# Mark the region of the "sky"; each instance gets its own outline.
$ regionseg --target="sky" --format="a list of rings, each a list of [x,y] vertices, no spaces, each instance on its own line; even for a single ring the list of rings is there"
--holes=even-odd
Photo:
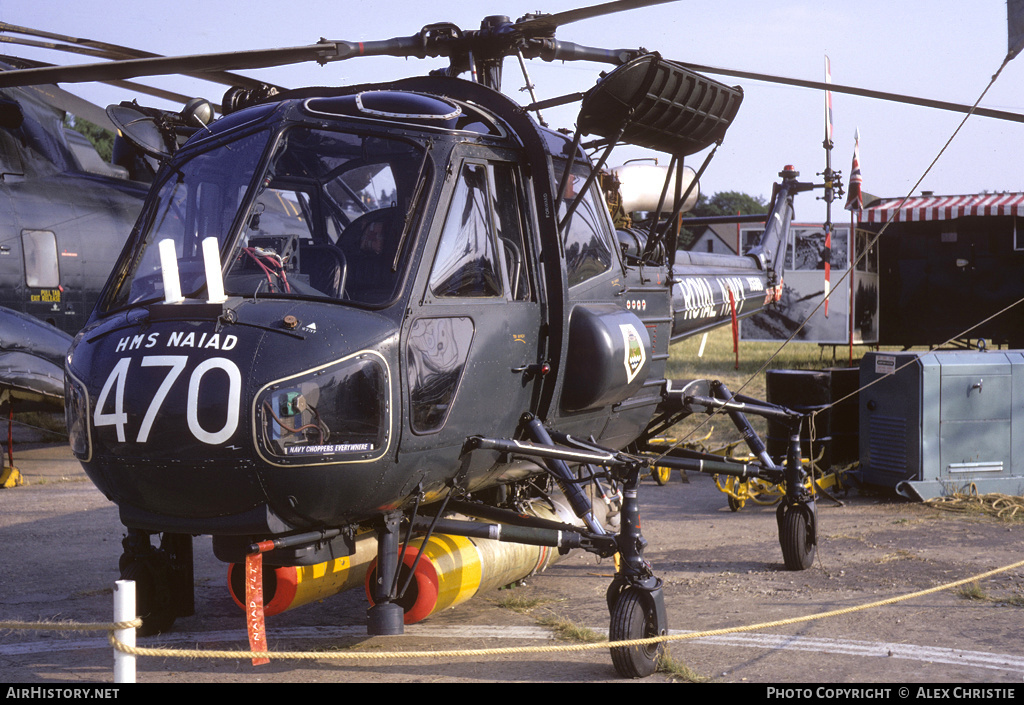
[[[564,25],[555,35],[562,40],[606,48],[645,48],[679,61],[823,81],[825,56],[830,57],[832,82],[969,104],[978,99],[1007,55],[1006,0],[863,0],[857,4],[800,0],[695,2],[684,0]],[[435,4],[404,0],[303,0],[294,4],[268,0],[134,0],[130,2],[107,0],[0,0],[0,20],[12,24],[123,45],[165,55],[175,55],[309,45],[322,38],[356,41],[413,35],[426,24],[449,21],[464,29],[476,29],[485,15],[507,15],[514,20],[530,12],[556,13],[591,4],[599,0],[456,0]],[[856,131],[860,134],[860,161],[865,192],[889,198],[927,190],[943,195],[1024,190],[1024,124],[972,116],[930,172],[916,185],[963,119],[961,114],[834,94],[832,166],[848,181]],[[780,169],[793,164],[804,179],[820,182],[824,165],[824,95],[819,91],[716,76],[721,81],[744,88],[744,104],[701,182],[704,195],[735,190],[766,199]],[[444,65],[444,61],[372,57],[320,65],[312,64],[239,72],[283,86],[344,85],[422,74]],[[534,59],[527,67],[540,99],[589,89],[608,66],[586,62],[550,63]],[[1024,56],[1007,64],[981,105],[1024,114]],[[224,87],[192,79],[166,77],[147,79],[150,84],[220,101]],[[63,84],[65,88],[101,105],[138,97],[128,91],[92,84]],[[86,57],[9,45],[0,50],[55,63],[84,63]],[[826,208],[817,192],[798,196],[797,220],[820,223]],[[505,91],[524,105],[529,102],[516,60],[505,62]],[[614,152],[611,162],[650,157],[665,165],[669,156],[631,148]],[[564,107],[544,114],[553,127],[573,127],[576,110]],[[833,204],[833,222],[849,220],[841,202]],[[703,160],[703,152],[686,159],[696,169]],[[178,108],[143,96],[139,102]]]

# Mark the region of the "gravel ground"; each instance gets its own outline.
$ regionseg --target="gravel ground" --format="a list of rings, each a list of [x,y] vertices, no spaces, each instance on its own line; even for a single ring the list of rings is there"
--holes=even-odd
[[[665,487],[646,480],[641,489],[647,556],[664,582],[671,635],[760,624],[860,606],[946,584],[1024,560],[1024,525],[983,516],[955,514],[885,496],[849,492],[841,506],[819,501],[819,550],[813,567],[802,572],[784,570],[773,507],[750,505],[733,513],[709,476],[691,476],[685,484],[676,473]],[[568,624],[602,633],[609,626],[604,597],[614,565],[576,552],[517,588],[484,594],[408,628],[402,637],[365,636],[366,598],[359,589],[267,619],[271,650],[312,651],[315,659],[282,660],[255,668],[246,660],[144,657],[137,664],[138,682],[618,682],[607,650],[456,657],[436,653],[451,649],[572,645],[551,625]],[[641,682],[655,683],[692,678],[703,681],[773,684],[1020,684],[1024,679],[1024,569],[1018,568],[981,580],[972,593],[948,589],[893,604],[823,619],[767,626],[730,635],[673,641],[667,646],[677,671],[657,673]],[[94,488],[62,445],[16,445],[16,462],[28,483],[0,492],[0,591],[0,621],[109,622],[123,532],[116,508]],[[11,683],[111,683],[113,678],[111,649],[97,633],[0,630],[0,681]],[[213,557],[208,536],[195,539],[196,616],[179,619],[169,634],[139,640],[139,644],[201,649],[246,649],[243,615],[226,591],[226,566]],[[335,660],[330,654],[356,652],[369,656],[391,650],[424,650],[432,655],[413,659]]]

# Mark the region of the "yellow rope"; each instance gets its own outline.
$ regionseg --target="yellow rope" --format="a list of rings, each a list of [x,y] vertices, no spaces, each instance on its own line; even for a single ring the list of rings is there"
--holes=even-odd
[[[261,652],[226,650],[216,651],[186,650],[126,646],[110,634],[110,642],[115,649],[137,656],[176,656],[194,658],[223,658],[250,659],[254,658],[368,660],[411,658],[450,658],[521,654],[538,654],[560,652],[575,652],[649,645],[658,643],[694,639],[757,630],[818,620],[889,605],[942,591],[987,578],[997,574],[1024,567],[1023,560],[1010,565],[939,586],[862,605],[799,617],[770,621],[751,625],[623,641],[524,647],[508,647],[477,649],[414,651],[395,651],[368,653],[360,652]]]
[[[1018,513],[1024,518],[1024,497],[995,493],[977,495],[976,491],[972,493],[955,493],[951,495],[933,498],[923,501],[926,505],[939,509],[958,512],[975,512],[980,511],[1007,521],[1016,519]]]
[[[923,590],[862,605],[798,617],[769,621],[750,625],[622,641],[544,646],[448,650],[364,652],[259,652],[235,650],[194,650],[140,647],[132,647],[116,639],[113,631],[141,626],[141,619],[112,623],[58,623],[0,622],[0,629],[77,631],[104,630],[109,632],[109,641],[116,650],[136,656],[249,659],[256,658],[366,660],[426,658],[450,658],[521,654],[532,654],[576,652],[615,648],[625,648],[751,631],[818,620],[894,604],[978,581],[997,574],[1024,567],[1024,560],[970,577]]]

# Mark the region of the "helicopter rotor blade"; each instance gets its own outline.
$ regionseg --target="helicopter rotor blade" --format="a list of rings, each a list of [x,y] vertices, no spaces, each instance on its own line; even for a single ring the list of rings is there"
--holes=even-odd
[[[99,106],[93,106],[99,113],[89,111],[92,116],[85,114],[83,106],[70,107],[67,100],[53,100],[55,85],[51,84],[40,84],[23,87],[27,89],[36,89],[37,94],[46,102],[61,110],[75,114],[97,124],[106,126],[105,113]],[[104,83],[136,93],[163,99],[173,103],[184,104],[195,97],[131,81],[125,81],[117,80]],[[15,61],[27,61],[16,57],[9,57],[0,55],[0,61],[8,62]],[[51,64],[32,61],[32,66],[51,66]],[[216,111],[221,112],[221,106],[217,103],[212,103]],[[92,118],[101,116],[103,121],[99,122]],[[77,96],[73,96],[74,100],[81,100]],[[71,95],[66,92],[60,91],[66,95]]]
[[[150,55],[122,47],[30,30],[30,34],[115,54],[132,55],[103,63],[14,70],[0,74],[0,87],[53,83],[65,83],[118,80],[157,75],[184,74],[210,78],[218,72],[266,68],[314,61],[322,64],[356,57],[385,55],[422,58],[426,56],[449,55],[456,47],[457,42],[424,42],[424,32],[412,36],[365,42],[334,41],[322,40],[315,45],[169,57]],[[677,0],[614,0],[606,3],[550,15],[528,15],[511,26],[521,36],[536,36],[550,34],[560,25]],[[245,87],[254,80],[238,77],[224,82]],[[19,31],[24,28],[0,24],[0,30]]]
[[[86,100],[52,85],[41,85],[39,86],[30,86],[23,89],[33,93],[41,100],[57,109],[65,111],[110,131],[117,131],[115,127],[103,109]]]
[[[114,60],[129,58],[139,58],[82,45],[74,44],[62,44],[50,41],[43,41],[16,37],[3,34],[0,38],[0,43],[74,53],[103,59]],[[4,31],[1,25],[0,31]]]
[[[846,94],[961,113],[972,112],[980,116],[1016,122],[1024,122],[1024,114],[985,108],[962,104],[894,93],[861,88],[854,86],[792,78],[682,62],[674,62],[684,67],[694,71],[792,86]]]
[[[316,44],[304,46],[166,57],[139,58],[100,63],[15,70],[0,73],[0,88],[47,83],[106,81],[160,75],[183,74],[190,75],[232,70],[266,68],[315,61],[322,64],[362,56],[388,55],[402,57],[425,55],[420,35],[385,40],[362,42],[334,41],[323,40]]]
[[[113,59],[140,58],[156,56],[156,54],[118,45],[86,39],[15,25],[0,21],[0,32],[30,36],[74,46],[94,52],[92,55]],[[64,50],[71,51],[70,47]]]
[[[550,33],[560,26],[584,20],[625,11],[676,1],[678,0],[614,0],[609,2],[548,15],[527,16],[515,23],[517,28],[528,33]]]
[[[163,58],[161,55],[118,45],[75,37],[68,36],[0,22],[0,36],[0,42],[79,54],[114,61],[121,61],[133,59],[150,59]],[[264,86],[264,82],[224,71],[207,72],[190,74],[194,77],[225,85],[253,88]],[[20,34],[52,41],[41,41],[9,36],[11,34]]]

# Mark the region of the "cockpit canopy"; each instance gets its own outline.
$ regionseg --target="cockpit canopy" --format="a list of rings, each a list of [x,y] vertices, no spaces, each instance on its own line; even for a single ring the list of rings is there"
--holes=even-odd
[[[202,296],[206,283],[201,242],[215,236],[225,265],[224,288],[227,296],[293,295],[340,300],[358,305],[379,306],[393,300],[404,274],[411,231],[418,225],[422,185],[429,182],[431,167],[425,146],[412,139],[385,135],[347,126],[336,129],[293,123],[282,130],[233,131],[221,139],[207,138],[210,148],[196,151],[164,172],[157,196],[140,220],[141,232],[126,273],[103,305],[108,310],[160,299],[165,295],[157,244],[168,239],[174,244],[183,296]]]

